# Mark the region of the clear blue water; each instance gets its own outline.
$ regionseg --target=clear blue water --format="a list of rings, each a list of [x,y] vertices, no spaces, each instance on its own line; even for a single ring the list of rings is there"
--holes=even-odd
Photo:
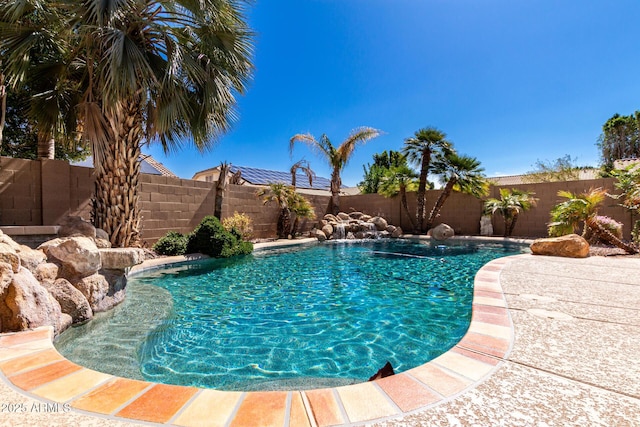
[[[71,360],[100,371],[158,382],[230,390],[298,389],[349,384],[366,380],[389,360],[397,373],[431,360],[454,346],[466,332],[470,322],[474,275],[482,265],[495,258],[523,252],[520,246],[482,243],[437,245],[394,240],[361,242],[333,242],[296,248],[262,251],[241,258],[200,261],[131,278],[125,303],[87,324],[64,333],[56,343],[57,349]]]

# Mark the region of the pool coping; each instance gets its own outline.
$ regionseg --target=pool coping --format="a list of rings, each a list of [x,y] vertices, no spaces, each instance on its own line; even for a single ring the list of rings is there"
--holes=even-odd
[[[69,361],[57,352],[53,344],[53,328],[43,327],[28,331],[0,335],[0,370],[2,379],[14,389],[31,397],[53,404],[63,405],[65,409],[110,420],[189,426],[235,426],[250,425],[273,426],[308,426],[357,425],[402,417],[451,400],[482,383],[500,368],[506,361],[514,343],[514,328],[500,282],[500,272],[515,255],[496,259],[484,265],[475,276],[471,324],[465,336],[449,351],[423,365],[381,380],[340,387],[297,391],[231,392],[154,383],[123,378],[90,370]],[[191,261],[194,257],[173,257],[150,261],[130,273],[134,274],[169,264]],[[307,239],[256,245],[256,249],[313,242]],[[515,242],[500,238],[472,238],[476,240]]]

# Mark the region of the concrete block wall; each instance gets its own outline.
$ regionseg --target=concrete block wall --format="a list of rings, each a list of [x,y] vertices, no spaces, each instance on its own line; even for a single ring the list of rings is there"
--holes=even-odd
[[[238,185],[233,185],[229,184],[227,188],[223,203],[222,216],[224,218],[231,216],[236,212],[245,214],[251,218],[253,226],[253,232],[254,238],[271,238],[276,237],[276,227],[280,209],[274,202],[264,204],[261,197],[257,196],[258,187]],[[317,222],[325,213],[329,202],[330,196],[309,195],[304,195],[310,202],[314,208],[317,218],[316,220],[302,220],[299,225],[300,232],[307,232],[313,228]]]
[[[42,195],[41,186],[42,180],[40,162],[4,157],[0,157],[0,225],[18,225],[29,226],[42,224]]]

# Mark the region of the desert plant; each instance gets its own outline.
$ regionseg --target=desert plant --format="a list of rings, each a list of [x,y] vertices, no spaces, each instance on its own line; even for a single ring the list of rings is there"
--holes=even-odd
[[[631,216],[631,222],[634,224],[631,232],[633,240],[636,245],[640,244],[640,220],[636,220],[638,212],[640,208],[640,169],[636,164],[623,169],[617,170],[613,170],[609,173],[618,180],[614,185],[622,193],[617,195],[607,193],[608,196],[619,201],[619,205],[623,207],[629,211]]]
[[[499,212],[503,218],[504,222],[504,237],[510,236],[514,229],[520,213],[525,211],[536,205],[537,199],[533,197],[534,193],[516,189],[509,190],[507,189],[500,189],[500,199],[491,198],[485,201],[484,207],[486,212],[492,214]]]
[[[188,236],[175,231],[170,231],[153,245],[153,250],[159,254],[168,256],[183,255],[186,253],[188,238]]]
[[[243,240],[249,240],[252,238],[253,230],[252,220],[247,214],[243,213],[234,212],[233,216],[229,217],[223,219],[222,224],[225,229],[230,232],[235,229],[239,234]]]
[[[251,253],[254,247],[252,243],[241,240],[239,234],[227,231],[215,216],[206,216],[189,237],[187,245],[187,253],[193,253],[197,252],[214,257],[227,257]]]
[[[553,207],[550,213],[551,221],[548,225],[548,232],[550,236],[559,236],[578,232],[580,227],[586,220],[590,216],[596,215],[599,205],[603,202],[606,192],[601,188],[591,189],[587,193],[576,194],[563,190],[559,191],[558,196],[567,199]],[[582,233],[583,237],[588,237],[589,230],[588,226],[584,226]]]
[[[291,199],[289,201],[290,210],[294,217],[294,218],[291,230],[291,235],[294,236],[298,233],[299,223],[301,218],[313,219],[316,217],[314,209],[309,200],[297,192],[293,192]]]
[[[380,179],[378,193],[386,197],[394,197],[400,194],[401,200],[401,205],[412,226],[412,229],[415,229],[415,223],[413,215],[409,212],[407,198],[407,192],[414,191],[418,186],[417,178],[418,174],[405,164],[400,166],[388,168]]]

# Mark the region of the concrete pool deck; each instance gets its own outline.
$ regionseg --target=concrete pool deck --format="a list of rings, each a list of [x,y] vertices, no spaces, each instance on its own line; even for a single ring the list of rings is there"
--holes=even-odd
[[[493,261],[482,268],[475,278],[474,315],[468,334],[451,350],[433,361],[404,373],[375,382],[337,388],[294,392],[233,393],[154,384],[124,379],[88,370],[63,359],[52,347],[49,328],[0,336],[0,425],[100,425],[117,426],[145,424],[246,426],[351,425],[407,426],[520,426],[542,425],[609,426],[640,426],[640,258],[628,257],[575,259],[519,255]]]

